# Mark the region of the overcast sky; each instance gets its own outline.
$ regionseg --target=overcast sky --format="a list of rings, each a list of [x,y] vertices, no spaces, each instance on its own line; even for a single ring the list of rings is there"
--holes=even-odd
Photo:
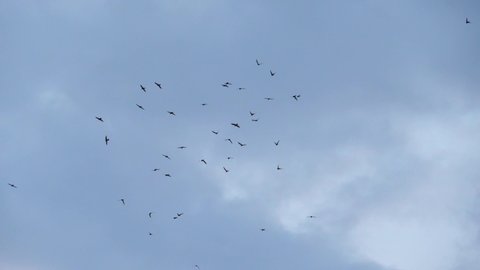
[[[480,68],[480,3],[475,0],[352,0],[290,1],[152,0],[130,1],[94,0],[0,0],[0,270],[160,269],[221,269],[454,270],[477,269],[480,264]],[[107,147],[104,136],[111,138]]]

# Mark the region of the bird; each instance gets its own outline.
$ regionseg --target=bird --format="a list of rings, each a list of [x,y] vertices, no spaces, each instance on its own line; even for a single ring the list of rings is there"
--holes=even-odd
[[[226,138],[228,139],[225,139],[225,141],[229,141],[232,145],[233,144],[232,140],[230,138]]]
[[[299,99],[301,95],[297,95],[299,94],[291,96],[297,101],[298,101],[298,97]]]
[[[231,125],[236,127],[239,128],[240,128],[239,124],[237,123],[231,123]]]
[[[277,170],[280,170],[284,168],[281,168],[278,164],[277,166]]]
[[[149,236],[152,236],[153,235],[150,231],[149,234]]]
[[[188,147],[185,146],[180,146],[176,148],[180,149],[184,149]]]
[[[279,139],[278,141],[274,142],[275,145],[278,146],[280,141]]]
[[[257,66],[260,66],[262,63],[258,61],[260,60],[256,59],[256,62]]]
[[[240,142],[237,142],[241,147],[245,146],[247,145]]]
[[[177,216],[180,217],[184,214],[182,211],[181,213],[177,213]]]
[[[161,84],[156,82],[155,81],[155,85],[156,85],[160,88],[158,89],[162,89]]]
[[[256,114],[253,112],[249,111],[250,116],[254,116]]]
[[[266,97],[263,99],[270,101],[274,100],[274,99],[270,97]]]
[[[223,170],[227,173],[230,171],[224,167],[223,166]]]
[[[243,87],[239,87],[238,90],[241,90],[239,91],[244,90],[246,89]]]
[[[251,119],[251,121],[256,122],[260,121],[259,120],[258,118],[254,118],[256,119]]]
[[[227,159],[228,160],[233,159],[233,157],[228,156]]]
[[[13,184],[9,183],[8,184],[9,186],[13,188],[17,188],[17,186]]]
[[[100,121],[103,122],[105,121],[100,117],[96,116],[95,118]]]
[[[316,218],[316,216],[312,215],[308,216],[306,217],[308,218]]]
[[[171,175],[167,173],[168,174],[164,174],[165,177],[171,177]]]
[[[274,72],[273,73],[271,69],[270,71],[270,75],[273,76],[277,73]]]
[[[110,139],[106,136],[105,137],[105,143],[107,146]]]
[[[160,169],[157,168],[153,169],[154,172],[159,171],[159,170]]]
[[[468,20],[468,16],[465,21],[466,25],[467,24],[471,23],[469,19]]]
[[[216,135],[218,135],[219,132],[217,131],[210,131]]]
[[[232,85],[232,83],[231,83],[227,81],[227,82],[224,83],[227,85]]]
[[[229,87],[229,85],[227,84],[222,84],[223,87]]]
[[[142,85],[140,85],[142,91],[143,90],[145,92],[146,92],[146,88]]]
[[[173,218],[174,220],[179,218],[177,217],[179,216],[174,216]]]
[[[200,105],[205,106],[207,105],[207,103],[203,103]]]
[[[137,107],[143,110],[146,110],[143,108],[144,107],[138,104],[136,104]]]
[[[168,159],[172,159],[167,155],[163,155],[165,154],[161,155]]]
[[[125,204],[125,199],[121,198],[123,199],[118,200],[121,201],[124,206]]]
[[[175,116],[175,113],[171,111],[167,111],[169,114]]]
[[[149,212],[148,214],[149,218],[153,218],[152,217],[153,212]]]
[[[206,166],[207,164],[207,162],[203,159],[199,160],[204,163]]]
[[[261,229],[259,230],[263,232],[267,230],[265,228],[261,228]]]

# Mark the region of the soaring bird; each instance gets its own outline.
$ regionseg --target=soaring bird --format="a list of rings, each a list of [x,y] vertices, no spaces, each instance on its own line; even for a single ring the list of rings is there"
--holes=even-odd
[[[230,138],[226,138],[228,139],[225,139],[225,141],[229,141],[232,145],[233,144],[232,140]]]
[[[246,89],[243,87],[239,87],[238,90],[241,90],[239,91],[244,90]]]
[[[255,118],[250,120],[253,122],[258,122],[260,120],[257,118]]]
[[[227,84],[222,84],[223,87],[229,87],[229,85]]]
[[[155,81],[155,85],[156,85],[160,88],[158,89],[162,89],[161,84],[156,82]]]
[[[180,146],[176,148],[180,149],[184,149],[188,147],[185,146]]]
[[[159,170],[160,169],[157,168],[153,169],[154,172],[159,171]]]
[[[306,217],[308,218],[316,218],[316,216],[312,215],[308,216]]]
[[[96,116],[95,118],[100,121],[103,122],[105,121],[100,117]]]
[[[138,104],[136,104],[137,107],[143,110],[146,110],[143,108],[144,107]]]
[[[105,135],[105,140],[104,138],[105,141],[105,143],[107,146],[110,139],[106,136]]]
[[[174,220],[179,218],[177,217],[179,216],[174,216],[173,218]]]
[[[240,128],[239,124],[237,123],[231,123],[231,125],[236,127],[239,128]]]
[[[274,72],[273,73],[271,69],[270,71],[270,75],[273,76],[277,73]]]
[[[168,159],[172,159],[167,155],[163,155],[165,154],[161,155]]]
[[[237,142],[241,147],[245,146],[247,145],[240,142]]]
[[[219,132],[217,131],[212,131],[212,133],[215,133],[213,134],[218,135]]]
[[[164,174],[165,177],[171,177],[171,175],[167,173],[168,174]]]
[[[260,60],[256,59],[256,62],[257,66],[261,65],[262,63],[258,61]]]
[[[149,234],[149,236],[152,236],[153,235],[150,231]]]
[[[224,167],[223,166],[223,170],[227,173],[230,171]]]
[[[182,211],[181,213],[177,213],[177,216],[180,217],[184,214]]]
[[[9,183],[8,184],[9,186],[13,188],[17,188],[17,186],[13,184]]]
[[[207,105],[207,103],[203,103],[200,105],[205,106]]]
[[[121,201],[124,206],[125,204],[125,199],[121,198],[123,199],[118,200]]]
[[[266,97],[263,99],[270,101],[274,100],[274,99],[270,97]]]
[[[167,110],[168,114],[175,116],[175,113],[172,111],[168,111]]]
[[[263,232],[267,230],[265,228],[261,228],[261,229],[259,230]]]
[[[279,139],[278,141],[274,142],[275,145],[278,146],[280,141]]]
[[[146,88],[142,85],[140,85],[142,91],[143,90],[145,92],[146,92]]]
[[[281,168],[278,164],[277,166],[277,170],[280,170],[284,168]]]
[[[254,116],[256,114],[253,112],[249,111],[250,116]]]
[[[228,160],[233,159],[233,157],[228,156],[227,158]]]
[[[469,19],[468,20],[468,16],[465,21],[466,25],[467,24],[471,23]]]
[[[207,162],[203,159],[199,160],[204,163],[206,166],[207,164]]]
[[[298,101],[298,97],[299,98],[302,96],[298,94],[296,95],[291,96],[297,101]]]
[[[152,217],[153,212],[149,212],[148,214],[149,218],[153,218]]]

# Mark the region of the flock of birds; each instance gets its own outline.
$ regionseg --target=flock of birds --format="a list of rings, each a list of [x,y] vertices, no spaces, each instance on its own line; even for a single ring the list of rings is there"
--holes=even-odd
[[[178,212],[171,218],[174,220],[180,219],[184,214],[183,212]],[[223,83],[222,82],[221,86],[227,88],[231,87],[233,85],[231,82],[227,81]],[[301,98],[301,94],[295,94],[290,97],[296,101],[297,101]],[[104,138],[105,145],[109,146],[110,138],[106,135]],[[162,84],[155,81],[154,83],[156,87],[161,90],[163,89]],[[236,128],[240,128],[240,123],[233,122],[229,124]],[[126,206],[126,198],[122,198],[118,200],[124,206]],[[147,89],[144,85],[140,84],[140,90],[146,93]],[[12,188],[16,189],[19,187],[15,184],[11,183],[6,183]],[[103,123],[104,119],[100,116],[95,116],[96,120],[97,120]],[[237,144],[241,147],[245,147],[247,145],[237,140]],[[269,75],[272,77],[276,75],[276,72],[269,70]],[[264,99],[268,101],[272,101],[275,99],[272,97],[265,97]],[[139,104],[135,105],[141,110],[146,110],[143,106]],[[175,112],[171,111],[167,111],[168,115],[176,116]],[[470,24],[471,22],[467,16],[465,19],[465,24]],[[257,66],[264,64],[257,59],[255,61]],[[148,214],[148,218],[152,218],[154,212],[150,211]],[[312,219],[316,218],[315,215],[309,215],[305,218]],[[231,138],[224,139],[231,144],[234,144]],[[281,140],[276,140],[273,145],[278,146]],[[168,155],[163,154],[163,157],[170,160],[172,158]],[[208,164],[204,158],[199,161],[206,165]],[[256,116],[254,112],[249,111],[250,116],[252,117]],[[217,136],[220,132],[213,130],[211,132]],[[227,174],[230,170],[223,166],[223,169]],[[172,177],[170,173],[165,173],[164,176],[167,177]],[[257,118],[252,118],[251,121],[256,122],[260,119]],[[268,229],[265,228],[260,228],[259,231],[264,232]],[[183,149],[188,148],[185,146],[179,146],[178,149]],[[238,87],[237,90],[245,90],[245,87]],[[276,170],[282,170],[283,168],[277,165]],[[159,167],[152,170],[156,172],[160,171]],[[200,270],[199,265],[194,265],[195,268]],[[208,103],[201,103],[202,106],[206,106]],[[148,232],[149,237],[154,233]],[[229,160],[233,158],[229,156],[226,158]]]

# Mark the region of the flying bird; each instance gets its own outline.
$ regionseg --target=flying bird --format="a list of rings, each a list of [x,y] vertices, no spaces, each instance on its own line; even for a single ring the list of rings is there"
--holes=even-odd
[[[471,23],[469,19],[468,20],[468,16],[465,20],[466,25],[467,24]]]
[[[95,117],[96,119],[102,122],[104,122],[104,120],[100,117]]]
[[[239,87],[238,90],[241,90],[239,91],[244,90],[246,89],[243,87]]]
[[[105,143],[107,146],[110,139],[106,136],[105,135],[105,140],[104,138],[105,141]]]
[[[156,82],[155,81],[155,85],[156,85],[160,88],[158,89],[162,89],[161,84]]]
[[[124,206],[125,204],[125,199],[121,198],[123,199],[118,200],[121,201]]]
[[[266,97],[263,99],[270,101],[274,100],[274,99],[270,97]]]
[[[142,91],[143,90],[145,92],[146,92],[146,88],[142,85],[140,85]]]
[[[17,186],[13,184],[9,183],[8,184],[9,186],[13,188],[17,188]]]
[[[167,173],[168,174],[164,174],[165,177],[171,177],[171,175]]]
[[[207,105],[207,103],[203,103],[200,105],[205,106]]]
[[[225,141],[229,141],[232,145],[233,144],[232,140],[230,138],[226,138],[228,139],[225,139]]]
[[[184,214],[182,211],[181,213],[177,213],[177,216],[180,217]]]
[[[274,142],[275,145],[278,146],[280,141],[279,139],[278,141]]]
[[[143,110],[146,110],[143,108],[144,107],[138,104],[136,104],[137,107]]]
[[[265,228],[261,228],[261,229],[259,230],[263,232],[267,230]]]
[[[294,95],[292,96],[297,102],[299,97],[300,98],[301,95]]]
[[[175,116],[175,113],[171,111],[167,111],[168,113],[169,114]]]
[[[218,135],[219,132],[217,131],[210,131],[216,135]]]
[[[161,155],[168,159],[172,159],[167,155]]]
[[[149,218],[153,218],[152,217],[153,212],[149,212],[148,214]]]
[[[245,146],[247,145],[240,142],[237,142],[241,147]]]
[[[258,61],[260,60],[256,59],[256,62],[257,66],[260,66],[262,63]]]
[[[311,219],[313,218],[316,218],[316,216],[311,215],[306,217]]]
[[[188,147],[185,146],[180,146],[176,148],[180,149],[184,149]]]
[[[230,171],[224,167],[223,166],[223,170],[227,173]]]
[[[250,116],[254,116],[256,114],[253,112],[249,111]]]
[[[233,157],[229,157],[231,156],[227,157],[228,160],[233,159]]]
[[[278,164],[277,166],[277,170],[280,170],[284,168],[281,168]]]
[[[250,120],[253,122],[258,122],[260,120],[257,118],[253,119]]]
[[[153,235],[150,231],[149,234],[149,236],[152,236]]]
[[[271,69],[270,71],[270,75],[273,76],[277,73],[274,72],[273,73]]]
[[[229,85],[227,84],[222,84],[223,87],[229,87]]]
[[[203,159],[200,161],[203,162],[206,166],[207,164],[207,162]]]
[[[153,169],[154,172],[159,171],[159,170],[160,169],[157,168]]]
[[[231,123],[231,125],[236,127],[239,128],[240,128],[239,124],[237,123]]]

